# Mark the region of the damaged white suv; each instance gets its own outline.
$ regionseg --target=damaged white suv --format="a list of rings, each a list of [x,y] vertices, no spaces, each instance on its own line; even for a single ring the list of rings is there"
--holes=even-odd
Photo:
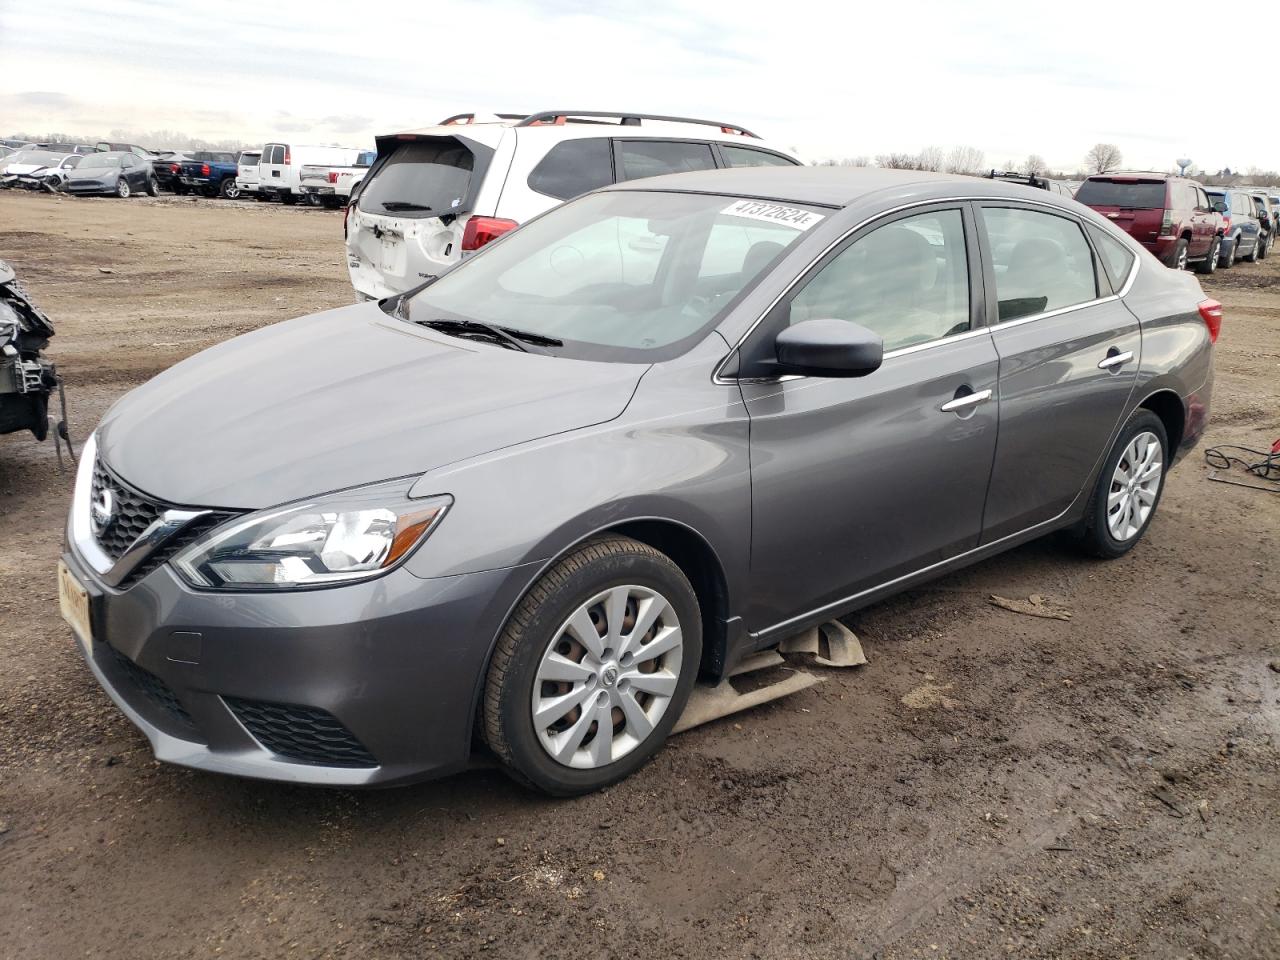
[[[534,114],[456,115],[423,130],[378,137],[378,158],[348,204],[345,226],[348,268],[355,291],[360,299],[379,299],[414,288],[502,234],[563,201],[608,184],[664,174],[724,167],[798,165],[802,162],[787,151],[771,147],[743,127],[712,121],[642,114],[571,111],[546,111]]]

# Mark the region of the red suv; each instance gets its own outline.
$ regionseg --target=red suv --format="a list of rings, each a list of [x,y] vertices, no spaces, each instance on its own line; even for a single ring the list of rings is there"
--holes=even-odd
[[[1195,262],[1199,273],[1210,274],[1216,269],[1223,233],[1222,204],[1211,202],[1202,185],[1191,179],[1170,174],[1121,172],[1090,176],[1078,189],[1074,198],[1109,218],[1168,266],[1181,270]]]

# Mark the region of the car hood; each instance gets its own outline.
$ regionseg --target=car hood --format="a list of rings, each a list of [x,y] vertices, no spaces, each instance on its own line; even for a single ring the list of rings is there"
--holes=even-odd
[[[48,169],[48,165],[40,164],[10,164],[3,169],[4,175],[26,175]]]
[[[158,499],[181,505],[256,509],[363,484],[412,475],[515,444],[607,421],[622,414],[647,366],[556,358],[455,338],[387,317],[375,303],[366,303],[288,321],[230,340],[181,362],[124,397],[108,413],[98,429],[98,454],[122,480]]]

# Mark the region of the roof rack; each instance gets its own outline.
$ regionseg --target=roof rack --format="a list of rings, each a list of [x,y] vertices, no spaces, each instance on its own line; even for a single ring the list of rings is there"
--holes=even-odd
[[[544,111],[528,115],[514,125],[520,127],[546,125],[562,125],[567,122],[599,122],[599,118],[617,118],[621,126],[640,126],[643,120],[713,126],[720,128],[721,132],[760,139],[756,134],[739,125],[710,120],[675,116],[622,112],[568,110],[570,111]]]
[[[439,125],[471,124],[476,121],[477,114],[473,112],[453,115],[441,121]],[[506,120],[517,120],[522,119],[525,115],[521,113],[500,113],[491,115]]]

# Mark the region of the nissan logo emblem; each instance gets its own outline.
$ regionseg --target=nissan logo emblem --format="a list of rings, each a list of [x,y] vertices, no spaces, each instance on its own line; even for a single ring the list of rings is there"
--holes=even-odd
[[[113,520],[116,507],[116,495],[110,487],[103,487],[90,501],[90,512],[93,529],[96,534],[100,535],[106,530]]]

